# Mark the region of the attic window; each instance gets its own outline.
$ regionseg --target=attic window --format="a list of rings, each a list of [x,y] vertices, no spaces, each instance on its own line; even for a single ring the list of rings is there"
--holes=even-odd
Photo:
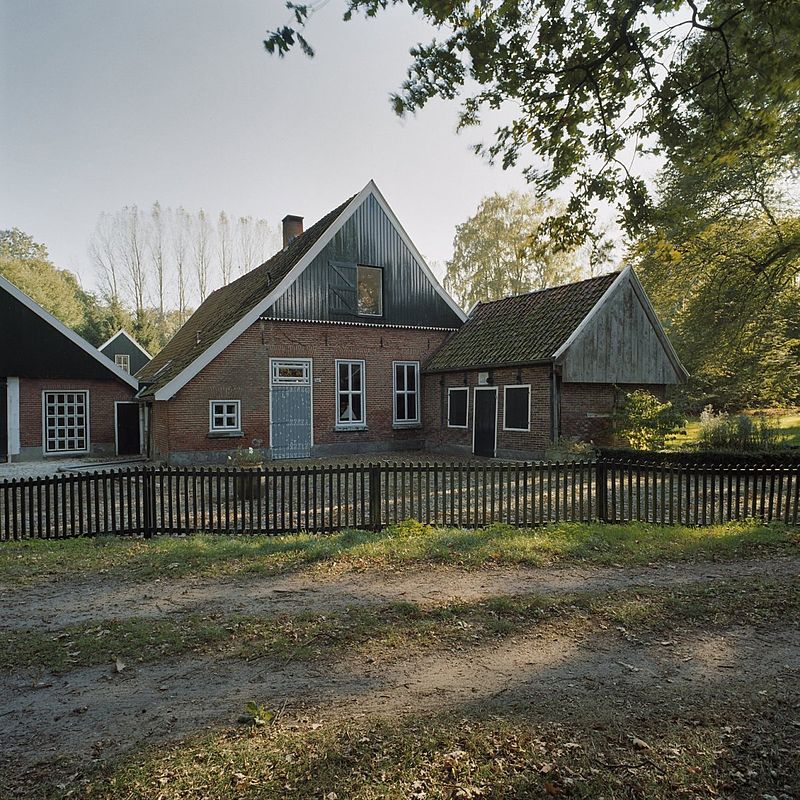
[[[358,314],[365,316],[382,316],[383,311],[382,304],[382,268],[358,265],[357,270],[357,292]]]
[[[124,370],[125,372],[130,373],[130,356],[127,354],[115,354],[114,358],[116,366],[117,366]]]

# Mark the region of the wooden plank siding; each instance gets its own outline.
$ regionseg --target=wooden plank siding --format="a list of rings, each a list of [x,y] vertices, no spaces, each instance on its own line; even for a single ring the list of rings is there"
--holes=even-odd
[[[562,380],[566,382],[589,383],[651,384],[673,384],[683,381],[683,375],[678,369],[660,334],[660,326],[645,297],[629,272],[627,279],[620,282],[596,313],[592,316],[562,356]]]
[[[374,196],[370,194],[322,251],[263,315],[267,318],[437,327],[442,328],[458,328],[462,322],[437,291]],[[329,283],[332,266],[343,264],[375,266],[383,268],[383,316],[373,318],[337,312],[330,302]]]

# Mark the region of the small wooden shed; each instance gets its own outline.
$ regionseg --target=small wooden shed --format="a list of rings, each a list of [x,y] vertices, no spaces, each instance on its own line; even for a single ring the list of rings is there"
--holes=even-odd
[[[558,440],[607,441],[613,413],[625,393],[640,387],[664,398],[668,386],[684,381],[687,375],[634,271],[629,267],[616,273],[477,305],[459,330],[451,336],[425,366],[430,449],[469,452],[479,455],[507,457],[539,457]]]

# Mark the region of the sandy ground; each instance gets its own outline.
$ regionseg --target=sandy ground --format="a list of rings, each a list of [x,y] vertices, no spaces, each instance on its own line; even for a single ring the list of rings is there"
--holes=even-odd
[[[0,674],[0,768],[14,787],[44,763],[68,780],[70,774],[139,746],[235,722],[249,699],[320,720],[333,716],[385,715],[468,707],[559,704],[566,708],[594,703],[609,708],[623,708],[634,700],[647,712],[660,713],[671,704],[702,709],[706,704],[760,691],[790,708],[800,708],[800,628],[794,619],[766,629],[738,625],[663,638],[629,636],[617,630],[519,636],[471,648],[454,647],[384,660],[352,654],[332,664],[248,662],[195,654],[159,665],[131,665],[119,674],[110,665],[76,669],[60,675],[37,670]],[[388,576],[366,573],[324,577],[303,576],[170,582],[130,585],[107,579],[96,583],[61,583],[4,593],[2,627],[52,628],[79,620],[217,609],[265,614],[403,599],[426,603],[526,592],[678,585],[742,576],[800,579],[800,561],[787,559],[720,564],[700,564],[633,569],[496,570],[475,572],[437,570]]]

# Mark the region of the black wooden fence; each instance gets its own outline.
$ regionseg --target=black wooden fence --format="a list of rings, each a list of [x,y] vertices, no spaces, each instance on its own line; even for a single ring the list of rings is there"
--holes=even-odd
[[[149,467],[0,481],[0,540],[38,538],[53,539],[112,534],[132,536],[200,532],[282,534],[304,531],[322,533],[353,527],[375,529],[409,518],[440,526],[479,527],[495,522],[532,526],[561,521],[645,521],[661,524],[703,525],[751,517],[797,524],[800,516],[800,465],[679,465],[603,460],[594,462],[476,463],[396,463],[251,469]]]

